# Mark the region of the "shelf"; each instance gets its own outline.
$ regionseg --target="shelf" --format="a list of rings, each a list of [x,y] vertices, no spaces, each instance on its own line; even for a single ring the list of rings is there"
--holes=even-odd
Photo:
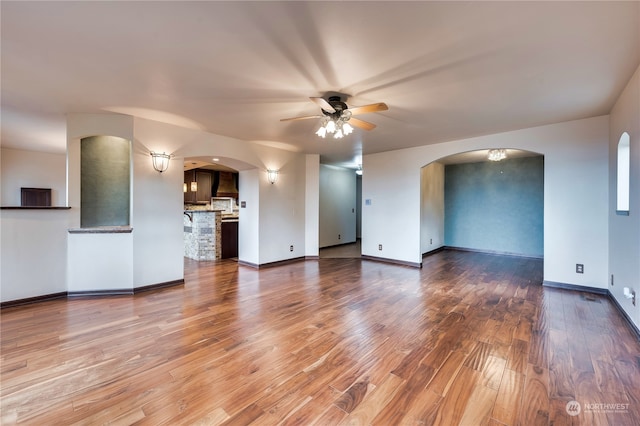
[[[59,206],[1,206],[0,209],[5,210],[67,210],[71,209],[71,207]]]

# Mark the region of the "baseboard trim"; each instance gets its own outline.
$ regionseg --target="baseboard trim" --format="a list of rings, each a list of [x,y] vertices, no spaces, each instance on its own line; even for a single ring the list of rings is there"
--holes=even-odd
[[[174,280],[161,283],[153,284],[145,286],[138,287],[133,289],[134,294],[139,294],[137,293],[152,291],[165,288],[177,286],[184,285],[185,283],[184,279],[177,279],[179,280]]]
[[[139,293],[157,290],[178,285],[184,285],[184,279],[170,281],[131,289],[97,290],[83,291],[63,292],[33,297],[3,302],[0,303],[0,309],[34,304],[53,300],[64,299],[96,298],[100,297],[131,296]]]
[[[361,255],[361,260],[366,260],[384,263],[395,264],[395,265],[406,266],[414,268],[422,268],[422,262],[418,263],[399,260],[387,258],[373,256],[365,255]]]
[[[544,280],[542,284],[546,287],[570,290],[580,291],[594,294],[607,295],[608,293],[608,289],[605,289],[579,285],[557,282]]]
[[[267,268],[275,267],[288,264],[295,263],[307,260],[308,259],[304,256],[299,257],[266,263],[260,264],[256,264],[249,262],[238,260],[238,264],[241,265],[251,267],[256,269]]]
[[[445,246],[442,246],[437,248],[426,252],[422,254],[422,258],[429,257],[427,256],[433,255],[437,253],[441,252],[447,249]]]
[[[134,289],[111,289],[109,290],[95,290],[79,291],[67,292],[67,299],[90,298],[104,297],[123,296],[130,296],[134,294]]]
[[[305,260],[318,260],[321,258],[317,255],[313,255],[315,256],[305,256]]]
[[[631,318],[618,302],[618,301],[612,294],[608,289],[607,291],[608,298],[609,298],[625,320],[629,326],[631,330],[635,335],[640,342],[640,330],[632,320]]]
[[[54,300],[67,298],[68,292],[60,292],[46,295],[32,297],[3,302],[0,303],[0,309],[26,305],[32,304]]]
[[[515,257],[537,259],[543,259],[545,256],[539,256],[520,254],[516,253],[496,251],[490,250],[474,249],[461,247],[451,246],[443,246],[442,249],[450,250],[455,251],[469,252],[486,254],[495,255]]]

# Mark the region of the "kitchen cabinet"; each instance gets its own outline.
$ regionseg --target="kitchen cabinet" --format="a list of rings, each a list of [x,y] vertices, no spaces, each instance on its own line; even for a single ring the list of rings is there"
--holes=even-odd
[[[212,189],[213,177],[211,171],[205,170],[194,169],[184,172],[184,182],[186,185],[186,192],[184,192],[184,203],[195,203],[210,202],[212,195]],[[192,181],[197,183],[197,191],[192,191],[191,186]]]
[[[223,220],[221,226],[221,257],[222,259],[238,257],[238,220],[226,221]]]
[[[196,201],[201,202],[210,202],[211,197],[212,177],[211,173],[207,171],[196,170],[196,179],[198,186],[196,193]]]

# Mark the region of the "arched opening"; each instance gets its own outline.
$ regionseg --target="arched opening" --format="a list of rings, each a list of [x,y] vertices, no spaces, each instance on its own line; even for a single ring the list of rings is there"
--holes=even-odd
[[[629,133],[625,132],[620,137],[617,148],[617,195],[616,208],[617,212],[624,214],[629,212],[630,196],[630,138]]]
[[[238,261],[240,242],[239,238],[240,216],[240,174],[238,168],[242,169],[247,168],[246,164],[232,159],[214,156],[185,157],[183,175],[184,213],[183,217],[184,233],[184,256],[192,260],[203,261],[228,259]]]
[[[421,250],[423,255],[436,250],[446,248],[530,257],[542,258],[544,253],[543,240],[544,204],[544,157],[536,153],[521,150],[505,149],[506,157],[498,161],[491,161],[488,156],[490,150],[484,149],[446,156],[421,168]]]

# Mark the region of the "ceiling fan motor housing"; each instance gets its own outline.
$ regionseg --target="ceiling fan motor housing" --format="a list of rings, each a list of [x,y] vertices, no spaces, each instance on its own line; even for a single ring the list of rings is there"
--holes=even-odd
[[[348,107],[342,100],[340,96],[330,96],[328,99],[328,103],[334,108],[335,112],[330,112],[322,109],[322,113],[335,119],[339,118],[343,115],[343,111],[347,111]]]

